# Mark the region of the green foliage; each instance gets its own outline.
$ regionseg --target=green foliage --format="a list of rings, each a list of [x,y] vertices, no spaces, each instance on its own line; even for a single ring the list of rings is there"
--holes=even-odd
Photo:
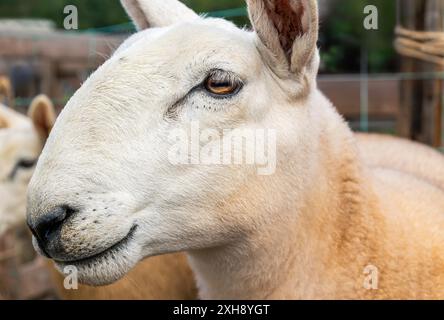
[[[359,72],[360,66],[361,53],[366,51],[368,56],[369,72],[376,72],[390,71],[394,68],[396,55],[393,46],[393,31],[395,26],[396,16],[396,2],[388,0],[335,0],[330,16],[324,25],[321,21],[321,50],[324,66],[324,71],[329,72]],[[366,30],[363,25],[364,17],[365,19],[364,9],[366,5],[374,5],[378,8],[379,20],[379,30]]]
[[[0,18],[42,18],[49,19],[55,22],[58,27],[62,28],[64,19],[63,8],[67,5],[73,4],[78,8],[79,18],[79,28],[83,29],[100,27],[123,23],[128,21],[127,15],[122,8],[119,1],[115,0],[42,0],[35,1],[28,0],[0,0]]]
[[[127,16],[118,0],[40,0],[36,1],[28,0],[0,0],[0,18],[42,18],[49,19],[55,22],[57,27],[62,28],[64,19],[63,8],[67,5],[74,5],[78,8],[79,20],[79,29],[101,28],[107,26],[125,23],[129,21]],[[196,12],[203,13],[236,8],[245,7],[245,0],[220,0],[216,1],[202,0],[184,0],[183,2],[194,9]],[[242,25],[248,22],[247,17],[233,17],[234,21]]]
[[[242,8],[246,6],[245,0],[220,0],[216,1],[202,0],[182,0],[188,6],[194,9],[196,12],[201,13],[216,12],[225,10],[230,9],[238,8]],[[229,16],[225,17],[240,26],[248,25],[249,21],[245,10],[243,15]]]
[[[361,52],[365,49],[368,54],[369,68],[371,72],[389,71],[394,69],[396,56],[393,49],[393,31],[395,23],[395,0],[328,0],[332,2],[329,17],[326,21],[321,21],[321,50],[324,72],[359,72]],[[0,17],[13,18],[45,18],[54,21],[60,29],[63,25],[63,8],[69,4],[77,5],[79,16],[79,29],[99,28],[100,31],[115,31],[119,28],[100,28],[127,23],[129,20],[118,0],[40,0],[36,1],[26,0],[0,0]],[[185,4],[200,13],[212,12],[216,16],[228,12],[223,10],[241,8],[245,8],[245,0],[182,0]],[[364,7],[370,4],[374,5],[378,8],[379,16],[379,30],[365,30],[363,26],[364,14]],[[246,12],[242,10],[229,11],[229,19],[241,26],[248,25],[248,20],[246,16],[241,14]]]

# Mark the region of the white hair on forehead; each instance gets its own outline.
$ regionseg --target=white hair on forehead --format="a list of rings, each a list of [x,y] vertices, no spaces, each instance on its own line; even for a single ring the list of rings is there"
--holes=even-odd
[[[114,56],[116,56],[140,41],[151,41],[162,36],[165,33],[167,28],[150,28],[138,32],[132,35],[123,42],[115,51],[113,55]]]
[[[115,56],[120,54],[127,49],[140,42],[148,42],[153,41],[161,37],[170,30],[175,27],[177,28],[181,28],[185,25],[210,25],[229,32],[237,31],[239,30],[236,25],[232,22],[224,19],[219,18],[207,17],[205,15],[201,15],[201,19],[197,19],[190,21],[180,22],[175,25],[160,27],[150,28],[139,31],[135,33],[125,40],[115,51],[113,55]]]

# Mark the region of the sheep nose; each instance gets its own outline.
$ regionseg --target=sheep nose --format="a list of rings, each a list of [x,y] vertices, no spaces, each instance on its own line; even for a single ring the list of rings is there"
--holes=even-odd
[[[60,231],[63,224],[66,220],[68,216],[73,210],[65,206],[59,206],[48,212],[40,215],[33,221],[28,220],[28,225],[32,233],[35,237],[38,243],[41,250],[50,258],[47,248],[55,238],[56,239]]]

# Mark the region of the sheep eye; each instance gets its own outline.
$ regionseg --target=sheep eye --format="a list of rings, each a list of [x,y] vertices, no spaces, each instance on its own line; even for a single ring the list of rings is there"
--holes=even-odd
[[[17,173],[20,169],[30,169],[34,167],[37,161],[36,159],[32,160],[33,159],[20,159],[15,165],[13,169],[9,175],[9,179],[14,179]]]
[[[34,167],[35,163],[36,165],[36,160],[22,159],[21,159],[17,162],[16,166],[19,168],[21,168],[28,169]]]
[[[214,96],[219,97],[223,97],[230,96],[236,94],[240,90],[242,86],[242,82],[235,76],[231,73],[220,70],[216,70],[211,72],[209,76],[206,79],[204,83],[205,90]]]

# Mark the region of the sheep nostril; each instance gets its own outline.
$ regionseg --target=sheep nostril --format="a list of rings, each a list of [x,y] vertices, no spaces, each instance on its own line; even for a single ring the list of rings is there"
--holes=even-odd
[[[40,215],[33,221],[28,221],[28,225],[31,231],[36,238],[40,246],[44,253],[50,256],[46,251],[47,248],[51,241],[55,239],[57,234],[60,232],[62,226],[68,217],[76,211],[70,207],[66,206],[59,206],[50,211]]]

